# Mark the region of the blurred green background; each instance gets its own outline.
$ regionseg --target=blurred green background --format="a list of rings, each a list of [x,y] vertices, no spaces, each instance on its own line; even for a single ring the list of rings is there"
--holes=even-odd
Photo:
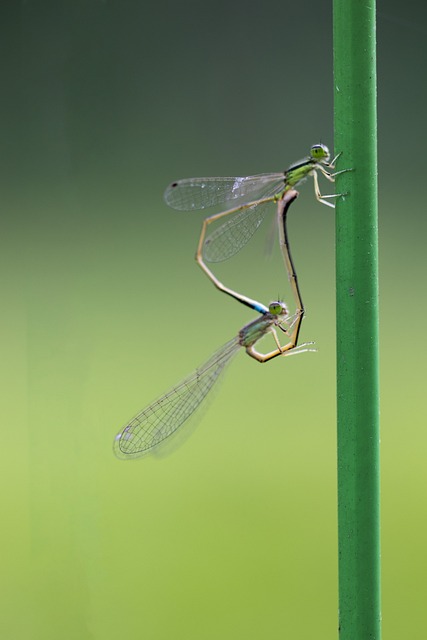
[[[307,312],[301,338],[316,341],[318,352],[260,366],[241,353],[232,364],[193,437],[169,457],[125,463],[113,458],[113,437],[127,419],[192,370],[255,316],[248,309],[217,293],[192,261],[203,215],[170,211],[161,196],[170,180],[197,175],[240,175],[283,170],[320,140],[334,147],[331,3],[162,2],[122,0],[24,1],[0,6],[2,83],[1,180],[2,381],[1,426],[2,511],[1,638],[16,640],[148,638],[197,640],[278,638],[327,639],[337,637],[334,215],[316,202],[308,183],[290,213],[291,240]],[[425,175],[424,160],[426,86],[423,73],[427,32],[425,3],[392,1],[379,4],[378,30],[381,314],[383,620],[387,639],[426,638],[426,409],[421,395],[425,386]],[[278,249],[266,260],[265,243],[269,230],[267,222],[248,248],[216,271],[231,286],[264,302],[289,295]]]

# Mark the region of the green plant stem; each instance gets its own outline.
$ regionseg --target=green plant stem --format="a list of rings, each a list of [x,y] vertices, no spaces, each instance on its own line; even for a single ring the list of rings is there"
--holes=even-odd
[[[379,410],[378,353],[378,272],[376,74],[375,0],[334,0],[334,85],[335,107],[335,149],[344,153],[337,168],[352,167],[354,171],[337,176],[337,192],[349,192],[348,198],[338,199],[336,210],[337,351],[338,478],[339,566],[339,618],[340,640],[379,640],[381,636],[380,587]]]

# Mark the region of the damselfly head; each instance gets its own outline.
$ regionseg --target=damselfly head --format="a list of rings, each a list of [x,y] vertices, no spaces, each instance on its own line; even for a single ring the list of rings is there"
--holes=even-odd
[[[283,302],[278,301],[274,301],[269,304],[269,312],[271,315],[278,316],[284,316],[288,315],[288,310],[286,306]]]
[[[327,146],[321,143],[313,145],[310,150],[310,157],[319,162],[328,162],[330,158],[330,154],[329,150]]]

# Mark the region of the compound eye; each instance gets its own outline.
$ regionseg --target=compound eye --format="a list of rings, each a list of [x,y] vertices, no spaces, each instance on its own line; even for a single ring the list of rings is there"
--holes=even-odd
[[[271,302],[269,306],[269,312],[273,315],[279,315],[285,312],[286,312],[286,306],[279,302]]]
[[[312,158],[319,161],[320,160],[328,160],[330,156],[328,147],[326,145],[322,144],[312,145],[310,152]]]

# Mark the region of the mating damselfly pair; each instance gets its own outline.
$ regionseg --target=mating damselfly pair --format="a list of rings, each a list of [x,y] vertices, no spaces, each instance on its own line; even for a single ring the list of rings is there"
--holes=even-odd
[[[316,199],[323,204],[334,207],[330,200],[344,194],[321,195],[319,187],[317,171],[331,182],[347,169],[331,173],[340,154],[331,161],[328,148],[321,143],[312,146],[308,157],[290,166],[285,172],[264,174],[245,177],[192,178],[173,182],[164,193],[166,204],[179,211],[203,209],[226,204],[236,204],[233,208],[211,215],[204,220],[196,254],[198,264],[217,288],[260,314],[257,318],[242,328],[235,337],[213,354],[211,358],[180,383],[136,415],[124,426],[115,438],[114,449],[117,456],[123,459],[137,458],[161,449],[177,434],[196,411],[228,363],[242,346],[252,358],[260,362],[266,362],[276,357],[311,351],[310,343],[297,345],[304,309],[287,233],[287,211],[298,195],[295,188],[309,176],[313,176]],[[242,249],[258,228],[269,210],[276,205],[280,244],[296,307],[296,313],[290,317],[287,306],[281,301],[272,302],[267,306],[231,289],[218,280],[207,264],[226,260]],[[271,334],[277,348],[265,354],[255,350],[255,344],[267,334]],[[222,219],[223,223],[206,237],[209,225]],[[287,336],[288,342],[282,346],[277,333],[277,328]]]

